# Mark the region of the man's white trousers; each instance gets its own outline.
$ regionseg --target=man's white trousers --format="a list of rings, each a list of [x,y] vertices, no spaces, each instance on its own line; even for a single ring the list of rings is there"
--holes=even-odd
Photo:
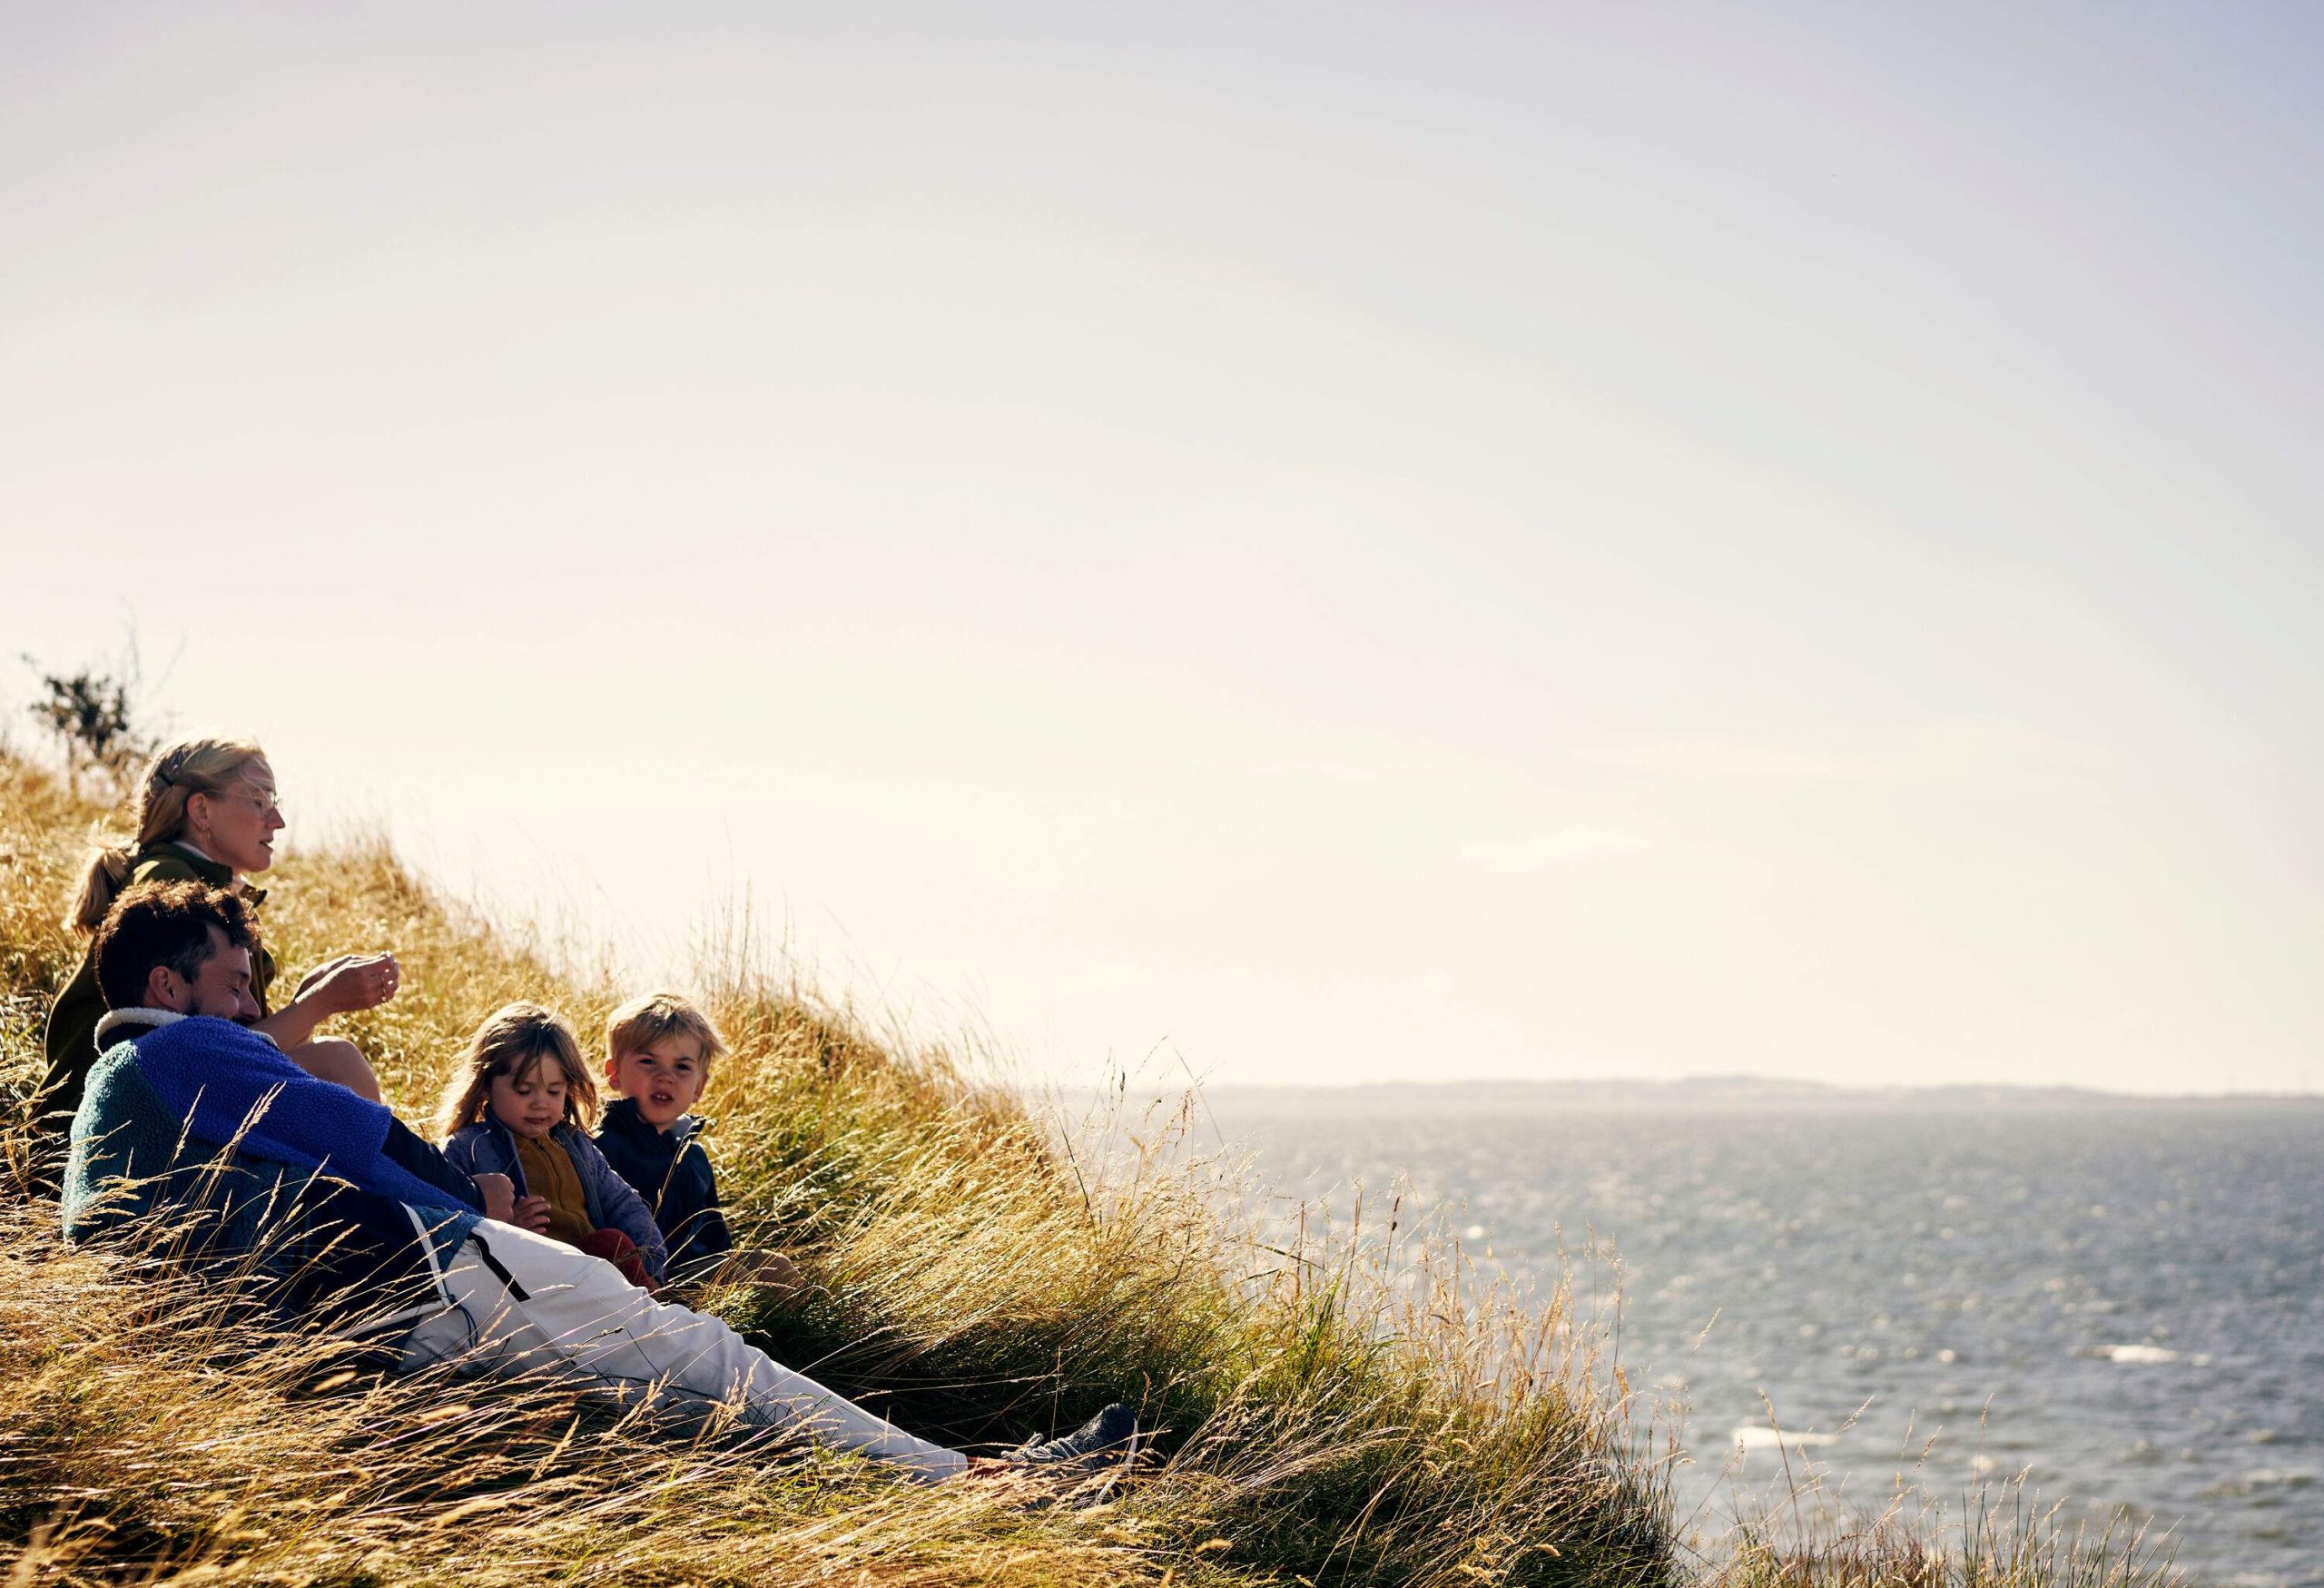
[[[399,1365],[406,1372],[442,1360],[470,1371],[529,1376],[646,1396],[660,1410],[704,1412],[720,1406],[733,1407],[740,1424],[797,1429],[824,1446],[893,1464],[921,1482],[938,1482],[967,1470],[963,1455],[914,1437],[752,1347],[723,1322],[664,1302],[628,1284],[610,1264],[514,1226],[487,1221],[435,1275],[440,1302],[409,1330]]]

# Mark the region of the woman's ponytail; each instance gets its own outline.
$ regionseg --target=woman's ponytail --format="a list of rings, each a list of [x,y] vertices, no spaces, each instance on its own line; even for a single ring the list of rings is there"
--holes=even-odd
[[[117,847],[101,847],[92,855],[88,867],[65,919],[67,929],[83,937],[92,936],[131,873],[131,859],[127,851]]]

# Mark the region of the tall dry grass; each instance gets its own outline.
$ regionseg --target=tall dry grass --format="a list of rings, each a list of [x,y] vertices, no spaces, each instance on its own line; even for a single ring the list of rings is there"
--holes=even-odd
[[[325,1338],[269,1332],[213,1282],[193,1283],[128,1250],[62,1248],[50,1206],[24,1197],[22,1125],[0,1132],[0,1168],[15,1169],[0,1244],[0,1534],[23,1580],[608,1582],[1656,1583],[1675,1578],[1663,1468],[1643,1458],[1642,1429],[1557,1292],[1531,1303],[1477,1286],[1444,1246],[1336,1241],[1275,1251],[1218,1213],[1217,1168],[1178,1149],[1167,1119],[1118,1152],[1074,1151],[1015,1097],[938,1050],[906,1051],[799,991],[741,938],[704,952],[697,987],[735,1046],[704,1100],[739,1238],[791,1253],[813,1286],[783,1303],[728,1293],[725,1316],[781,1357],[931,1438],[994,1445],[1071,1425],[1108,1399],[1130,1400],[1161,1435],[1154,1459],[1116,1502],[1090,1511],[1026,1508],[985,1484],[909,1488],[854,1464],[681,1439],[566,1393],[383,1373]],[[494,1006],[527,996],[567,1009],[588,1038],[623,989],[432,893],[375,842],[290,856],[270,878],[264,925],[279,962],[294,969],[344,948],[393,946],[406,991],[387,1007],[342,1021],[407,1119],[422,1119],[463,1036]],[[79,957],[55,920],[98,811],[21,759],[0,759],[0,1080],[21,1088],[37,1070],[41,1011]]]

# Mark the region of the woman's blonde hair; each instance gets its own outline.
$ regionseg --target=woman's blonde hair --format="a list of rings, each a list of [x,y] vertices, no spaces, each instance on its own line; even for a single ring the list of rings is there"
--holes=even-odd
[[[598,1104],[597,1090],[584,1063],[578,1041],[571,1026],[560,1016],[539,1003],[521,1001],[506,1005],[487,1018],[474,1033],[444,1092],[436,1119],[438,1134],[446,1138],[484,1117],[491,1079],[503,1074],[520,1080],[545,1060],[555,1059],[566,1080],[564,1122],[585,1127],[595,1116]]]
[[[128,846],[102,846],[93,854],[80,887],[64,920],[68,930],[83,937],[92,936],[130,876],[136,851],[178,838],[184,832],[190,798],[196,794],[221,794],[255,762],[263,760],[263,751],[252,741],[215,736],[180,740],[161,749],[148,764],[140,785],[136,839]]]

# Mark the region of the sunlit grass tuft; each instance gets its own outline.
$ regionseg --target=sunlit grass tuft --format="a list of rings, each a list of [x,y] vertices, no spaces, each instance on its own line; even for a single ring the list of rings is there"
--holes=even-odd
[[[1973,1493],[1954,1512],[1926,1501],[1908,1514],[1901,1504],[1867,1516],[1819,1493],[1816,1484],[1738,1525],[1714,1588],[2176,1588],[2184,1583],[2161,1541],[2120,1520],[2096,1529],[2062,1520],[2063,1506],[2038,1504],[2019,1478]]]

